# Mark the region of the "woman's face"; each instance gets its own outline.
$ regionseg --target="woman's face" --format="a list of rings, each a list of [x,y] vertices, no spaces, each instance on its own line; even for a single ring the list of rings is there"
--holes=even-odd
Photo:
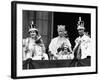
[[[36,36],[36,32],[34,31],[30,31],[30,37],[35,38]]]
[[[63,36],[65,35],[65,30],[63,29],[58,29],[58,35],[62,37]]]

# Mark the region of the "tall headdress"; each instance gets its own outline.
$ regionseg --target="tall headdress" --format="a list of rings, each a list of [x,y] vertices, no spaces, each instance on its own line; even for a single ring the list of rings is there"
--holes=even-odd
[[[64,29],[65,31],[65,25],[57,25],[58,31],[60,29]]]
[[[38,29],[34,28],[37,26],[33,23],[35,22],[33,20],[30,25],[29,33],[31,31],[38,31]]]
[[[85,29],[84,25],[84,21],[81,20],[81,17],[79,17],[79,20],[77,24],[77,30],[81,29]]]

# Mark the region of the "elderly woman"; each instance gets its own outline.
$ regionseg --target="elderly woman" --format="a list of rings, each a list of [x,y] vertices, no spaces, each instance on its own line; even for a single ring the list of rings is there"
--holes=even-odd
[[[52,54],[52,58],[53,60],[66,59],[60,56],[63,56],[61,53],[62,53],[62,49],[66,43],[66,44],[69,50],[69,52],[72,52],[72,49],[71,49],[71,44],[68,38],[65,37],[66,30],[65,30],[65,25],[59,25],[57,26],[58,36],[52,39],[50,45],[49,45],[49,51],[50,51],[50,53]],[[67,59],[67,58],[66,58]]]
[[[37,29],[32,27],[29,29],[30,36],[31,37],[29,37],[25,39],[23,44],[26,46],[24,46],[25,56],[24,54],[25,58],[25,59],[32,58],[32,60],[39,60],[48,59],[48,57],[45,52],[45,47],[42,40],[40,35],[39,34]]]

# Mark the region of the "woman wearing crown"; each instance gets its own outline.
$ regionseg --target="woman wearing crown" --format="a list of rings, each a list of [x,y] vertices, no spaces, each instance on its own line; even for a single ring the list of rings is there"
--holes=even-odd
[[[67,51],[65,50],[64,49],[65,45],[66,45],[68,49],[67,53],[69,50],[70,54],[72,52],[71,45],[71,44],[68,38],[65,37],[66,30],[65,29],[65,25],[58,25],[57,28],[58,26],[57,30],[58,32],[58,36],[52,39],[50,45],[49,46],[49,50],[53,57],[52,59],[55,60],[64,59],[68,59],[63,57],[67,54],[64,53],[63,55],[64,50],[65,52]]]
[[[42,40],[40,35],[39,34],[38,29],[35,28],[35,24],[34,26],[32,21],[31,28],[29,30],[30,37],[29,37],[25,39],[23,44],[25,45],[25,51],[24,49],[25,53],[25,56],[24,54],[25,58],[26,59],[31,58],[33,60],[39,60],[48,59],[48,57],[45,52],[45,47],[43,43],[43,40]]]

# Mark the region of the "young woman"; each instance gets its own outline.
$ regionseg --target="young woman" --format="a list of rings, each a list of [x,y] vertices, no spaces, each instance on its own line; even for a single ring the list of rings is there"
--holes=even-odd
[[[42,40],[40,35],[39,34],[38,30],[35,28],[31,27],[29,30],[30,35],[31,36],[25,39],[23,44],[26,46],[24,46],[24,50],[25,56],[24,54],[25,58],[26,59],[31,58],[33,60],[39,60],[48,59],[48,57],[46,53],[45,52],[45,47],[43,43],[43,40]]]

